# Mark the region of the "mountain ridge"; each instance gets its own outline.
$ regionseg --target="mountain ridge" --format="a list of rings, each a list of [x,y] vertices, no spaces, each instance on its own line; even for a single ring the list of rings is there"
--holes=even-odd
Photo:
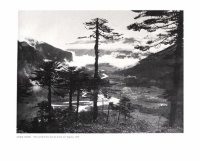
[[[68,61],[72,61],[73,60],[71,52],[65,51],[55,47],[49,44],[44,42],[40,43],[37,41],[32,42],[22,41],[18,41],[18,62],[17,81],[18,85],[22,85],[28,82],[28,78],[32,73],[35,70],[43,63],[45,59],[49,59],[50,60],[63,62],[66,58]]]
[[[150,55],[143,59],[135,66],[124,70],[118,71],[117,70],[117,74],[122,74],[127,77],[125,81],[128,85],[133,86],[157,86],[165,88],[172,88],[173,86],[173,77],[175,58],[175,53],[176,47],[177,46],[173,45],[163,50],[156,53]]]

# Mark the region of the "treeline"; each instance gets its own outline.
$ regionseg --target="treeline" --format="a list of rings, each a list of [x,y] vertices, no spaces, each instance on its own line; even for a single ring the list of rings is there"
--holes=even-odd
[[[32,122],[27,123],[27,121],[23,120],[19,123],[18,130],[21,130],[25,132],[40,133],[53,132],[57,133],[66,131],[66,129],[78,127],[80,122],[81,124],[88,123],[94,123],[98,120],[93,118],[97,117],[94,107],[90,110],[83,112],[79,113],[79,105],[81,97],[83,91],[89,93],[90,93],[90,98],[94,101],[99,101],[94,98],[94,89],[98,89],[98,94],[100,91],[104,94],[105,98],[110,98],[112,94],[110,91],[110,85],[108,80],[101,79],[100,77],[96,78],[93,77],[93,73],[85,68],[78,68],[74,66],[68,66],[67,64],[51,61],[47,61],[40,65],[38,69],[33,72],[29,79],[39,86],[48,90],[47,99],[40,102],[32,108],[38,108],[37,116],[33,118]],[[123,115],[125,119],[130,118],[130,112],[131,108],[129,99],[123,96],[120,102],[116,107],[113,103],[109,103],[107,108],[107,112],[102,110],[100,118],[104,115],[105,123],[109,123],[110,114],[110,110],[115,111],[117,116],[116,123],[117,125],[120,121],[120,117]],[[65,98],[68,96],[69,107],[65,108],[52,108],[52,96],[53,94]],[[23,102],[24,98],[30,96],[30,93],[32,86],[28,86],[26,89],[22,90],[24,94],[23,95],[19,95],[18,100],[19,102]],[[72,103],[73,99],[76,94],[76,107]],[[20,87],[17,88],[21,89]]]
[[[65,111],[63,116],[68,119],[67,124],[71,124],[75,120],[76,124],[78,123],[78,119],[79,103],[80,97],[83,91],[93,92],[94,88],[100,88],[96,86],[106,85],[108,82],[104,80],[99,77],[98,79],[94,79],[91,72],[90,72],[85,68],[78,68],[74,66],[69,66],[62,63],[51,61],[47,61],[41,64],[37,70],[35,70],[29,78],[32,82],[33,80],[36,86],[37,85],[48,90],[47,99],[49,101],[44,101],[40,102],[37,106],[39,109],[37,117],[34,121],[34,124],[42,124],[42,127],[49,125],[55,121],[56,116],[53,109],[52,104],[52,93],[58,96],[63,97],[68,96],[69,106]],[[32,87],[29,83],[29,86],[22,88],[18,85],[18,102],[23,102],[24,98],[30,96],[30,91]],[[76,108],[72,105],[72,100],[75,93],[77,98],[76,103],[77,101]],[[40,129],[39,127],[34,129]]]

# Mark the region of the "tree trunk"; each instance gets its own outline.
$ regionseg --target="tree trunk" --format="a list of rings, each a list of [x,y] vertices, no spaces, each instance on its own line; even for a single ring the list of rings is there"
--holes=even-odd
[[[181,10],[178,17],[178,28],[177,26],[178,31],[177,40],[177,45],[175,53],[175,61],[174,68],[173,81],[173,86],[171,102],[171,107],[169,121],[169,126],[172,127],[174,126],[176,119],[178,106],[179,106],[178,103],[178,101],[183,101],[183,99],[182,93],[178,92],[183,88],[183,52],[183,13]],[[183,105],[180,106],[181,110],[183,111]],[[181,93],[181,98],[182,100],[178,100],[180,99],[179,96]]]
[[[98,109],[97,105],[98,97],[98,90],[97,87],[94,91],[94,95],[93,106],[94,106],[93,113],[93,121],[96,121],[98,114]]]
[[[51,108],[51,83],[48,87],[48,104],[50,110]]]
[[[108,105],[108,109],[107,118],[106,122],[108,123],[109,119],[110,105]]]
[[[76,126],[78,123],[78,117],[79,103],[80,93],[80,89],[78,87],[77,92],[77,104],[76,117]]]
[[[103,114],[104,106],[104,99],[102,97],[102,112]]]
[[[98,72],[98,51],[99,35],[99,24],[98,19],[97,17],[96,26],[96,38],[94,50],[95,50],[95,63],[94,67],[95,65],[94,79],[95,83],[94,84],[94,93],[93,108],[93,121],[96,121],[98,114],[98,109],[97,105],[98,97],[98,77],[99,79]]]
[[[48,103],[49,113],[48,120],[50,121],[52,117],[52,112],[51,99],[51,80],[49,80],[48,93]]]
[[[119,106],[119,111],[117,123],[118,125],[119,122],[121,111]]]
[[[96,37],[94,49],[95,51],[95,66],[94,64],[95,68],[94,78],[98,78],[98,54],[99,50],[98,52],[99,38],[99,24],[98,19],[97,17],[96,26]]]
[[[72,97],[73,93],[71,85],[70,84],[69,97],[69,112],[72,112]]]

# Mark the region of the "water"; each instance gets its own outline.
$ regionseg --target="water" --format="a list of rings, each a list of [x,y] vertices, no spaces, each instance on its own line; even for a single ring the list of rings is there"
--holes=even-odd
[[[117,104],[119,103],[120,99],[116,98],[117,97],[106,98],[104,95],[100,94],[99,93],[98,98],[97,106],[103,106],[101,105],[108,106],[110,102],[111,102],[116,105]],[[93,101],[87,100],[89,101],[79,101],[79,112],[84,111],[88,111],[93,105]],[[69,102],[63,102],[60,104],[52,104],[53,108],[68,108],[69,104]],[[76,106],[77,101],[72,101],[72,105]]]

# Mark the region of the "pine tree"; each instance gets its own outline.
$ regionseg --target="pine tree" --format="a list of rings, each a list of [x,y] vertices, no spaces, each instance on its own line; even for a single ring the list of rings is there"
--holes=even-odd
[[[17,79],[17,103],[21,103],[25,102],[25,99],[30,96],[31,96],[32,92],[32,86],[34,85],[32,85],[27,77],[21,76],[18,74]]]
[[[73,108],[72,103],[73,95],[76,90],[76,86],[75,82],[76,78],[76,68],[75,66],[71,66],[71,67],[66,65],[62,65],[61,69],[62,70],[58,71],[58,78],[56,84],[56,88],[59,89],[65,90],[65,92],[60,93],[57,95],[62,95],[66,93],[68,93],[69,99],[69,111],[70,113],[73,112]]]
[[[146,51],[151,48],[162,44],[167,45],[169,45],[176,44],[175,59],[173,77],[173,85],[172,90],[168,92],[172,94],[170,98],[171,102],[171,108],[169,120],[169,126],[173,126],[175,122],[178,104],[177,105],[177,100],[179,96],[179,91],[182,87],[183,83],[183,33],[183,11],[170,11],[166,10],[158,11],[160,10],[152,11],[132,11],[139,14],[134,18],[136,22],[132,24],[127,27],[129,30],[139,31],[143,29],[144,30],[148,31],[149,33],[154,32],[159,30],[163,30],[165,32],[157,34],[155,39],[147,41],[146,45],[143,46],[139,45],[134,48],[144,51]],[[139,20],[143,20],[139,22],[136,21]],[[182,109],[180,110],[183,110],[183,106]]]
[[[48,93],[47,100],[48,98],[48,106],[50,113],[50,118],[48,119],[51,119],[52,115],[51,96],[52,98],[52,89],[54,86],[57,80],[57,71],[59,63],[58,62],[50,61],[46,61],[40,66],[39,70],[35,70],[32,74],[34,75],[30,77],[31,80],[36,82],[36,84],[44,88],[47,87]]]
[[[73,66],[71,66],[71,67],[65,64],[62,64],[61,66],[61,70],[58,71],[58,77],[56,86],[55,87],[60,91],[56,91],[57,95],[62,96],[66,95],[67,92],[69,96],[69,108],[68,110],[69,114],[68,116],[72,117],[73,120],[74,118],[71,114],[75,111],[76,111],[76,115],[75,117],[76,123],[78,123],[78,119],[79,103],[82,91],[85,90],[91,90],[91,84],[92,80],[90,74],[85,68],[80,68]],[[77,99],[76,105],[76,109],[77,110],[73,109],[72,102],[73,96],[75,93],[76,91],[77,93],[76,97]]]
[[[82,69],[78,69],[76,72],[76,76],[74,77],[76,77],[75,81],[75,85],[77,93],[77,101],[76,116],[76,125],[78,122],[78,116],[79,106],[80,96],[83,90],[87,90],[89,88],[91,80],[89,73],[84,69],[86,68],[80,68]]]
[[[99,49],[100,38],[102,38],[108,40],[114,41],[115,40],[119,40],[122,35],[116,32],[113,32],[113,29],[107,26],[108,21],[105,19],[99,18],[95,18],[88,22],[84,23],[87,29],[92,31],[92,33],[90,36],[86,37],[78,37],[81,38],[94,38],[95,40],[94,50],[95,52],[95,62],[94,67],[95,65],[94,78],[95,82],[96,82],[94,90],[93,107],[93,120],[94,122],[97,118],[98,114],[97,99],[98,101],[98,81],[99,77],[98,70]]]

